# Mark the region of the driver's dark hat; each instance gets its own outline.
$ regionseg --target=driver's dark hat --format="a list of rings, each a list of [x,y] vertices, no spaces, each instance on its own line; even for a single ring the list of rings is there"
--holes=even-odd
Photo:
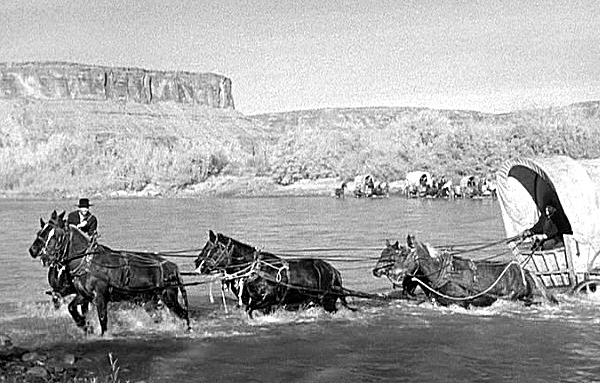
[[[81,198],[77,206],[80,208],[88,208],[93,205],[89,203],[89,199],[85,198]]]

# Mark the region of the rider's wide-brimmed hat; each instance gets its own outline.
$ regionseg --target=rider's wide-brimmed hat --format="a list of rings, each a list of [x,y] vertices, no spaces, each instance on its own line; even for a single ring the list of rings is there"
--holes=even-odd
[[[81,208],[88,208],[94,205],[89,203],[89,199],[85,198],[81,198],[77,206]]]

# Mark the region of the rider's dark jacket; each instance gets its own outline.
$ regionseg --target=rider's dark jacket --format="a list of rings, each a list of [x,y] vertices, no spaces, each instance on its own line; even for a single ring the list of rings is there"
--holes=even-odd
[[[84,219],[87,223],[79,229],[91,236],[95,234],[97,230],[97,224],[98,226],[97,218],[92,214],[88,212],[88,215]],[[81,213],[77,210],[70,213],[69,214],[66,221],[67,225],[72,224],[76,226],[81,223]]]

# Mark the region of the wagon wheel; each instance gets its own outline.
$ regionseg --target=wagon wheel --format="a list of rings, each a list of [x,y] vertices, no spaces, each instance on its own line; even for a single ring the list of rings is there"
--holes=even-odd
[[[591,293],[595,293],[596,291],[600,291],[600,280],[589,280],[580,283],[575,286],[571,291],[573,294],[582,293],[587,294]]]

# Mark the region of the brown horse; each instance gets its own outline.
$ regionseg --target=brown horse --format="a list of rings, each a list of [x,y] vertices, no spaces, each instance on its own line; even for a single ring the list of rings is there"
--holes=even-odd
[[[403,295],[413,296],[415,295],[415,291],[418,286],[418,283],[408,276],[401,276],[401,271],[395,266],[401,263],[402,259],[401,258],[402,253],[397,240],[393,245],[386,239],[386,246],[382,251],[376,264],[372,271],[373,275],[378,278],[385,277],[391,282],[394,289],[401,287]]]
[[[533,303],[535,291],[539,291],[543,297],[552,303],[558,303],[556,299],[545,290],[541,284],[537,284],[533,276],[516,262],[504,262],[476,261],[465,259],[446,253],[438,253],[433,247],[415,240],[410,234],[407,239],[407,245],[400,247],[397,241],[393,246],[388,240],[373,272],[375,276],[386,276],[397,283],[401,283],[406,287],[409,282],[417,282],[427,296],[443,306],[454,304],[465,307],[474,306],[488,306],[500,299],[519,300],[529,304]]]
[[[66,227],[62,219],[49,225],[51,231],[38,237],[46,238],[45,243],[41,249],[35,241],[30,249],[30,253],[38,253],[45,265],[56,265],[65,269],[76,294],[69,306],[69,311],[77,325],[87,331],[85,317],[76,310],[78,306],[93,302],[96,306],[102,334],[107,331],[107,302],[125,301],[157,305],[160,300],[179,317],[185,320],[189,329],[188,305],[186,292],[177,265],[157,255],[144,253],[116,251],[92,241],[85,233],[73,226]],[[179,291],[184,302],[184,306],[180,305],[178,298]]]
[[[267,314],[278,307],[294,310],[312,303],[322,307],[329,312],[337,311],[336,303],[339,298],[344,307],[349,308],[346,299],[346,295],[351,295],[348,290],[342,287],[342,277],[338,270],[324,260],[309,258],[283,259],[273,254],[259,251],[253,247],[219,233],[209,232],[209,239],[195,262],[199,274],[208,274],[214,271],[224,272],[227,280],[239,282],[232,290],[245,306],[248,313],[252,318],[252,310],[259,310]]]

